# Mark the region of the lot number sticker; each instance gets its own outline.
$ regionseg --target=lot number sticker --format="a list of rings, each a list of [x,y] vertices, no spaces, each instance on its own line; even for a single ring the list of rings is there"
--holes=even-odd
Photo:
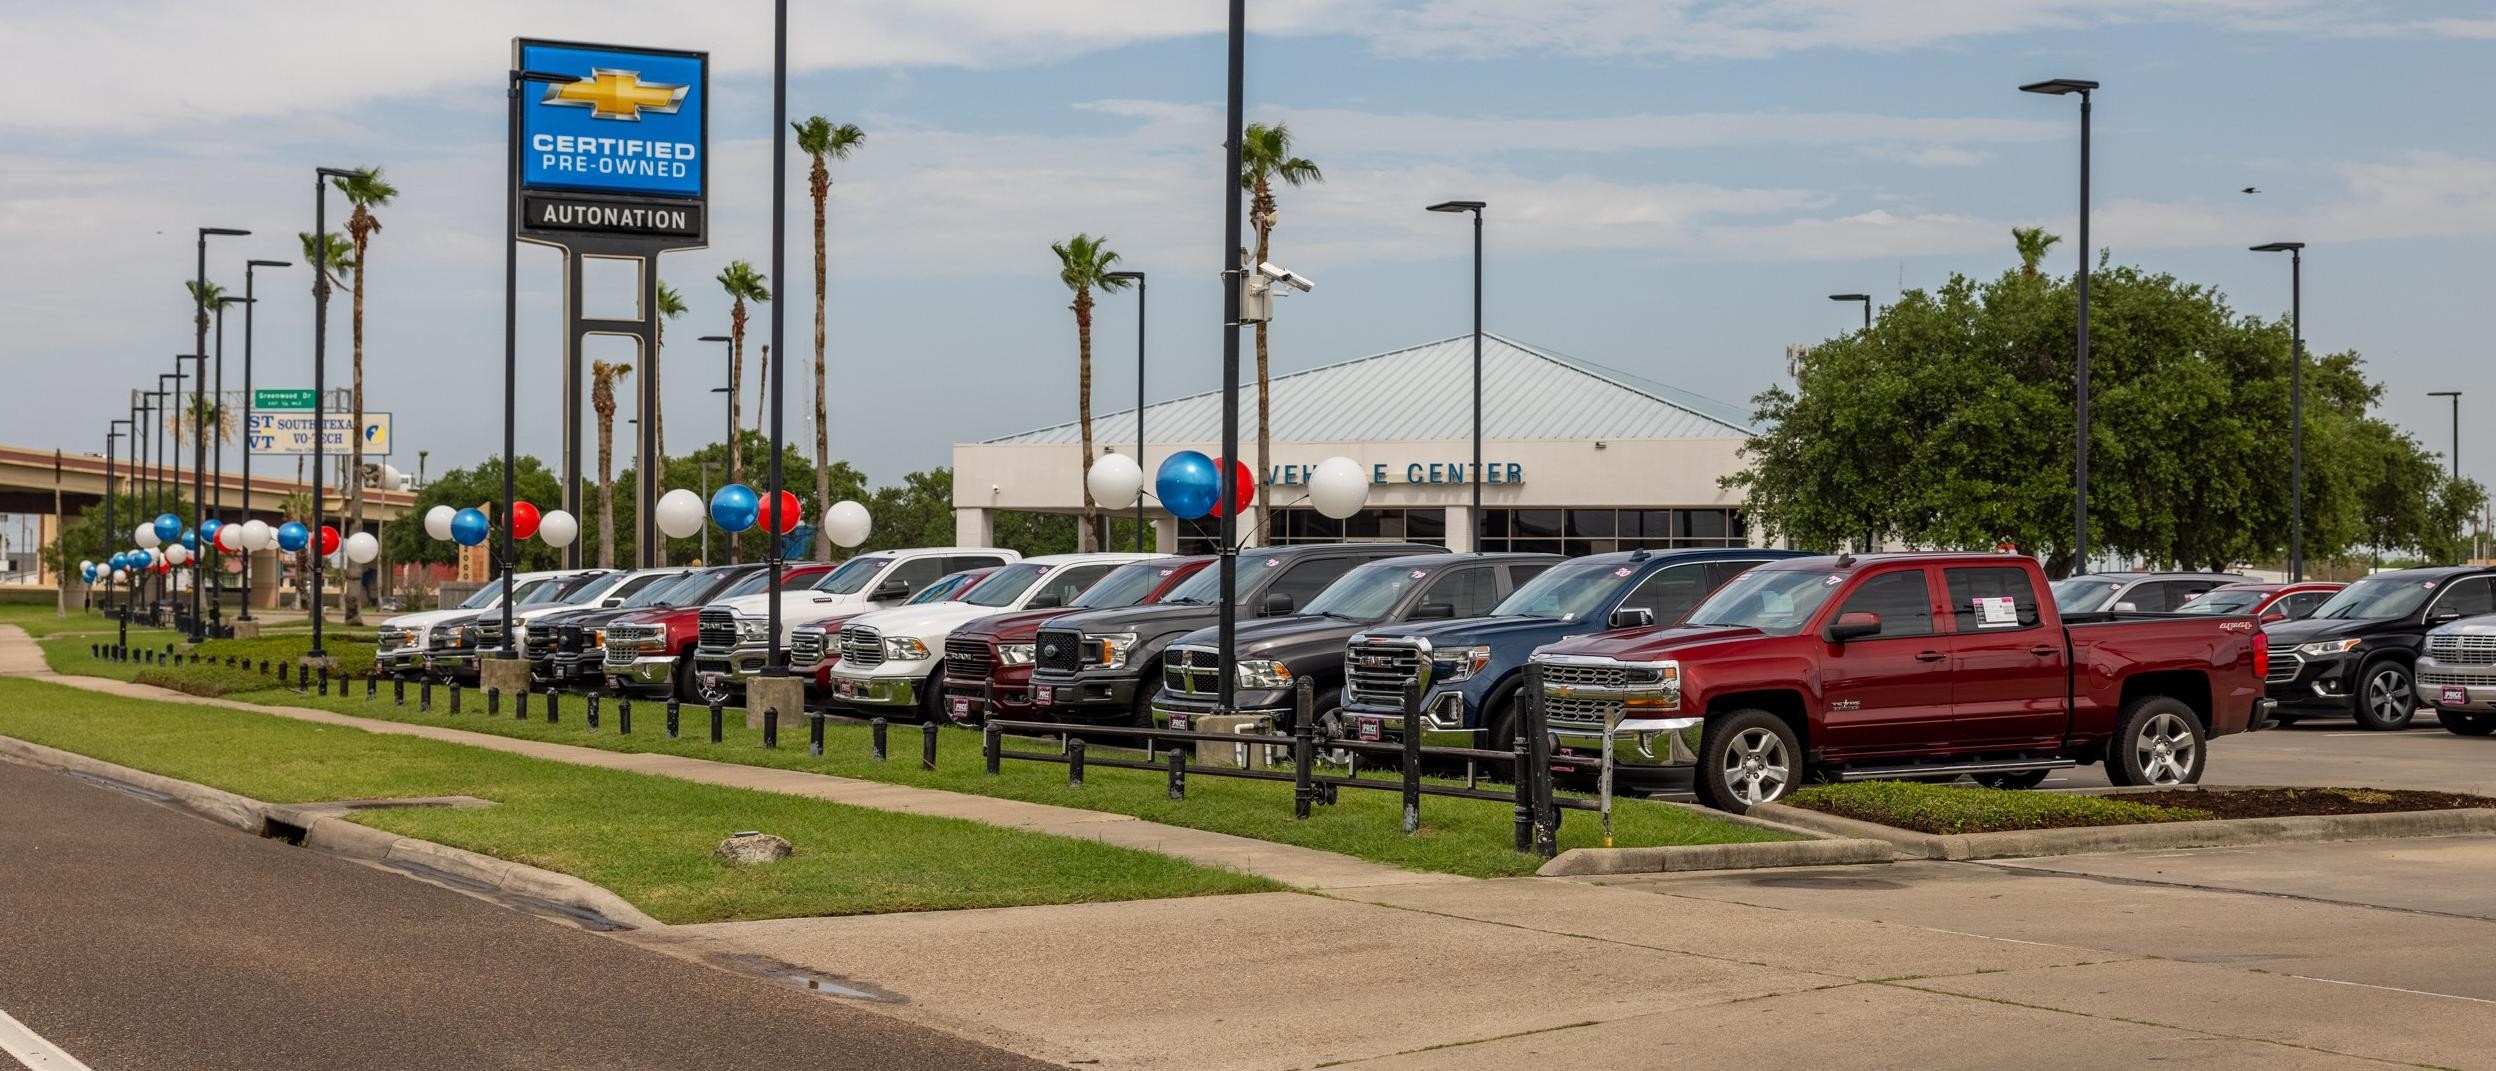
[[[2019,623],[2014,596],[1976,597],[1973,602],[1979,616],[1979,628],[2015,626]]]

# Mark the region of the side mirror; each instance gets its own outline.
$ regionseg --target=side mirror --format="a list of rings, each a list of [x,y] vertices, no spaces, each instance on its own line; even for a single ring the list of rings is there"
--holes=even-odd
[[[2271,611],[2263,614],[2260,619],[2263,624],[2275,623],[2288,620],[2288,615],[2278,611]]]
[[[1619,607],[1609,615],[1608,624],[1611,629],[1625,629],[1649,627],[1655,623],[1655,617],[1652,609],[1644,607]]]
[[[1453,620],[1456,616],[1456,607],[1450,603],[1423,603],[1415,608],[1409,616],[1413,620]]]
[[[1059,607],[1063,605],[1063,597],[1057,592],[1044,592],[1034,596],[1026,605],[1026,609],[1043,609]]]
[[[879,602],[900,600],[908,598],[911,592],[909,585],[902,580],[889,580],[880,584],[870,592],[869,600]]]
[[[1824,636],[1829,642],[1840,643],[1878,635],[1882,628],[1880,616],[1874,613],[1858,611],[1843,613],[1825,629]]]
[[[2111,609],[2114,613],[2132,613],[2139,612],[2136,603],[2125,601],[2115,603]]]
[[[1260,606],[1259,616],[1286,616],[1292,614],[1297,606],[1292,596],[1286,593],[1274,593],[1266,596]]]
[[[601,601],[602,608],[615,608],[623,605],[624,600],[620,597],[609,597]]]
[[[2440,609],[2428,615],[2427,624],[2436,625],[2458,620],[2464,615],[2459,610]]]

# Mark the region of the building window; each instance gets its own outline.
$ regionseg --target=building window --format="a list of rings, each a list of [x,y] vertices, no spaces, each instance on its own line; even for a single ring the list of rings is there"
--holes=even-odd
[[[1566,554],[1572,556],[1638,549],[1748,546],[1747,522],[1739,510],[1720,507],[1678,509],[1548,509],[1485,509],[1481,550]]]
[[[1350,518],[1335,520],[1307,507],[1282,507],[1268,510],[1268,545],[1351,542],[1410,542],[1446,546],[1445,509],[1388,507],[1364,509]]]

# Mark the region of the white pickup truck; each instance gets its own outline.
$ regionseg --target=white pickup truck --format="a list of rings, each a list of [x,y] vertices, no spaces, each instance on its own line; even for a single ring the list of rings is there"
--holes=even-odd
[[[479,611],[499,607],[504,585],[493,581],[454,607],[395,616],[382,622],[376,633],[375,673],[392,675],[426,670],[425,659],[437,649],[455,646],[434,627],[445,622],[468,618]],[[523,601],[547,586],[591,570],[560,570],[514,574],[511,581],[515,600]]]
[[[898,607],[930,583],[955,572],[1001,566],[1021,560],[1020,553],[1002,548],[938,547],[869,552],[850,559],[806,587],[747,595],[710,603],[700,610],[692,665],[699,692],[706,698],[727,696],[762,669],[767,653],[769,599],[780,599],[781,642],[785,650],[796,628],[869,608]]]
[[[1158,556],[1131,552],[1039,556],[1003,567],[953,601],[880,610],[852,618],[842,629],[839,644],[840,659],[830,672],[831,691],[836,706],[903,714],[931,721],[943,719],[941,679],[946,642],[960,626],[996,614],[1068,604],[1118,566]]]

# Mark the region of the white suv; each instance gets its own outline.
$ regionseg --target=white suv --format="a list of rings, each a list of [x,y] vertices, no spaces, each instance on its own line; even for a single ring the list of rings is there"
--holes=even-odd
[[[1018,552],[998,548],[938,547],[871,552],[850,559],[806,587],[759,593],[711,602],[700,610],[693,668],[706,690],[742,682],[759,673],[766,658],[769,599],[780,599],[781,643],[785,650],[798,627],[862,610],[898,607],[928,585],[949,574],[965,570],[999,567],[1022,559]]]
[[[940,720],[942,662],[947,640],[955,630],[975,620],[1002,613],[1066,605],[1118,566],[1159,556],[1134,553],[1097,553],[1040,556],[1003,567],[964,593],[958,600],[875,611],[853,618],[843,627],[839,642],[840,661],[829,671],[835,704],[875,712],[913,713],[922,720]]]

